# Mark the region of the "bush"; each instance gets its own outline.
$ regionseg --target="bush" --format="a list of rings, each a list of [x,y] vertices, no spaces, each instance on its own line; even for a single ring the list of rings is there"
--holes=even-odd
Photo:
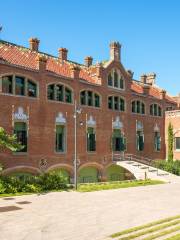
[[[28,184],[26,185],[22,188],[22,192],[29,192],[36,193],[41,192],[41,188],[39,186],[32,184]]]
[[[51,173],[46,173],[39,176],[20,176],[0,176],[0,194],[4,193],[8,193],[27,192],[37,193],[37,192],[53,190],[59,190],[66,189],[70,186],[67,185],[67,178],[62,175],[63,174]]]
[[[67,188],[67,181],[66,176],[65,178],[62,174],[58,174],[51,172],[53,173],[46,173],[40,176],[39,175],[38,184],[43,188],[41,189],[46,191],[49,190],[58,190]]]
[[[173,161],[157,160],[155,161],[154,162],[154,166],[161,169],[176,175],[180,176],[180,162],[179,160]]]

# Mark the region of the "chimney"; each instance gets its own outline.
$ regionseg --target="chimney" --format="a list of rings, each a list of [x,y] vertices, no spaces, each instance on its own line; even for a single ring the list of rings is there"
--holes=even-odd
[[[144,84],[148,83],[147,82],[147,76],[148,75],[144,74],[140,76],[140,81]]]
[[[29,39],[30,49],[33,51],[37,51],[38,53],[39,47],[40,40],[39,40],[36,38],[31,38]]]
[[[92,65],[93,59],[91,56],[86,56],[88,57],[85,57],[84,61],[86,66],[89,67]]]
[[[120,53],[121,46],[119,42],[114,42],[110,43],[110,60],[118,61],[122,60],[119,58],[121,58]]]
[[[156,74],[155,73],[151,73],[147,75],[147,78],[146,83],[152,85],[156,84],[155,83]]]
[[[67,56],[68,50],[65,48],[60,48],[58,49],[59,53],[59,59],[67,61],[65,60],[67,60]]]
[[[79,66],[73,65],[72,65],[70,69],[71,69],[71,77],[75,79],[79,79],[80,71],[81,70]]]
[[[148,85],[143,85],[143,92],[145,95],[149,95],[150,86]]]
[[[39,71],[43,72],[47,70],[46,69],[47,57],[46,57],[43,55],[38,55],[36,58],[37,63]]]
[[[96,66],[97,71],[96,72],[97,77],[100,79],[103,77],[103,67],[101,63],[97,63]]]
[[[128,75],[129,75],[132,80],[134,73],[132,70],[129,69],[126,71]]]
[[[160,92],[160,99],[165,99],[166,93],[166,91],[162,89]]]

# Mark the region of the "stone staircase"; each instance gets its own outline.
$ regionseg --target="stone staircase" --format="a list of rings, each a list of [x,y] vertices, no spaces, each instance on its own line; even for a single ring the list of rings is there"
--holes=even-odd
[[[132,173],[135,177],[137,179],[147,179],[160,180],[171,183],[180,183],[180,177],[160,169],[153,167],[151,163],[152,161],[151,159],[140,157],[131,154],[123,155],[116,155],[118,154],[114,155],[113,161],[118,165],[126,169]]]

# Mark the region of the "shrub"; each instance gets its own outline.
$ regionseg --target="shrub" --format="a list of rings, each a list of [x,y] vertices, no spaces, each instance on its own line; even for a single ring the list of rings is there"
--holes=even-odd
[[[41,191],[41,188],[39,186],[32,184],[27,184],[22,188],[22,192],[28,192],[37,193]]]
[[[0,180],[0,194],[4,193],[5,191],[5,189],[3,181]]]
[[[46,191],[49,190],[58,190],[67,188],[67,181],[66,176],[65,178],[62,174],[58,174],[51,172],[53,173],[44,173],[44,174],[39,176],[38,183],[42,188],[42,189]]]
[[[180,176],[180,162],[179,160],[173,161],[157,160],[155,161],[154,162],[154,166],[161,169],[176,175]]]

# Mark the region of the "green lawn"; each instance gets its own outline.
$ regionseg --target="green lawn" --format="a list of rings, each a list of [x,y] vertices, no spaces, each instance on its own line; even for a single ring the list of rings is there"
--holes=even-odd
[[[111,182],[97,183],[79,184],[78,187],[78,191],[81,192],[88,192],[95,191],[108,190],[113,189],[126,188],[133,187],[144,186],[151,185],[162,184],[165,182],[158,180],[132,180],[130,181],[125,181]]]
[[[168,238],[164,238],[162,239],[171,240],[179,240],[180,238],[180,234],[177,234],[178,231],[180,231],[180,215],[178,215],[173,217],[167,218],[147,224],[125,230],[111,235],[110,237],[115,240],[123,240],[140,239],[147,240],[159,239],[161,237],[165,237],[169,234],[174,234],[174,235]]]

